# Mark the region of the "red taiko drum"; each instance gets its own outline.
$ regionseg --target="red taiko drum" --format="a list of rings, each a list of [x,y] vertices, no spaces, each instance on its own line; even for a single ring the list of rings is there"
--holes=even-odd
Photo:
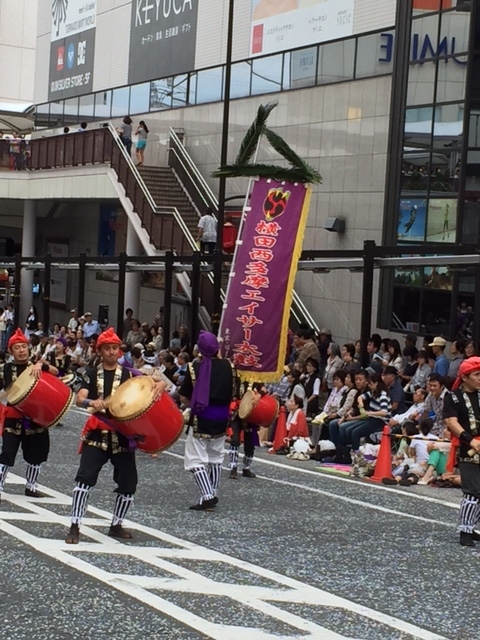
[[[153,400],[153,392],[155,383],[150,376],[138,376],[130,379],[118,387],[115,393],[107,401],[108,409],[113,421],[118,425],[118,430],[124,435],[135,438],[139,449],[148,453],[155,453],[163,451],[173,445],[181,435],[184,423],[183,415],[167,392],[163,392],[158,400]]]
[[[38,380],[29,374],[32,368],[28,367],[11,386],[7,393],[8,403],[41,427],[48,428],[60,422],[65,413],[70,409],[75,397],[73,391],[57,377],[44,371]]]
[[[261,395],[250,390],[245,392],[240,404],[238,412],[239,417],[249,423],[258,425],[264,427],[270,426],[277,416],[279,409],[279,403],[274,397],[267,394]]]

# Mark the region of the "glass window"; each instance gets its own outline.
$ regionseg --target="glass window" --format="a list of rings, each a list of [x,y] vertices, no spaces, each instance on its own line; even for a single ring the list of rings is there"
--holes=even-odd
[[[411,58],[412,62],[423,62],[427,60],[434,60],[439,53],[438,40],[439,14],[424,16],[423,18],[412,22],[412,35]]]
[[[472,109],[470,113],[469,133],[469,137],[468,144],[469,148],[480,148],[480,111]]]
[[[111,114],[112,91],[103,91],[95,94],[95,108],[94,112],[95,118],[106,119],[110,119]]]
[[[79,116],[80,120],[85,118],[89,119],[93,118],[94,112],[94,94],[89,94],[91,95],[81,96],[79,100]]]
[[[315,86],[316,81],[318,54],[318,47],[310,47],[308,48],[291,52],[290,57],[290,72],[289,76],[290,86],[287,88],[295,89],[312,86]]]
[[[351,39],[342,42],[338,42],[324,45],[319,48],[319,53],[317,83],[322,84],[337,82],[354,78],[355,40]]]
[[[281,91],[282,83],[283,57],[282,54],[265,58],[254,59],[252,66],[252,95],[267,93],[277,92]]]
[[[357,55],[357,61],[355,75],[358,78],[367,77],[384,74],[392,73],[393,69],[394,39],[394,31],[387,31],[358,38]],[[354,42],[350,40],[340,44],[348,44],[353,48]]]
[[[112,101],[112,117],[123,117],[129,114],[129,107],[130,87],[124,87],[117,89],[113,90]]]
[[[395,286],[393,296],[393,309],[392,328],[419,332],[420,312],[420,304],[421,290],[415,288]]]
[[[71,98],[64,101],[64,120],[65,124],[74,123],[78,123],[78,102],[79,102],[78,98]]]
[[[159,110],[170,109],[172,104],[172,78],[164,78],[166,79],[157,80],[150,83],[150,111]]]
[[[45,103],[47,104],[37,105],[35,113],[35,125],[38,127],[48,127],[49,123],[50,103]]]
[[[436,102],[446,102],[463,100],[465,96],[467,69],[467,56],[461,56],[453,58],[439,58],[438,65],[437,93]]]
[[[443,13],[441,17],[441,40],[439,49],[446,52],[445,54],[452,55],[456,55],[468,52],[469,48],[470,12],[455,11]]]
[[[196,104],[197,82],[197,73],[192,73],[191,75],[190,73],[188,92],[188,102],[191,106],[192,105]]]
[[[188,75],[180,75],[173,78],[172,97],[172,107],[183,107],[187,106],[188,102]]]
[[[421,333],[449,336],[450,332],[451,304],[451,291],[430,291],[424,288],[421,311]]]
[[[291,78],[290,74],[291,66],[291,52],[285,52],[284,55],[283,70],[282,89],[287,90],[291,88]]]
[[[250,87],[252,68],[251,62],[243,62],[232,65],[231,76],[231,98],[238,98],[248,96],[250,95]]]
[[[139,114],[148,112],[149,108],[150,100],[150,83],[146,83],[142,84],[131,86],[130,101],[130,106],[129,113],[134,114]]]
[[[413,0],[413,12],[414,16],[421,16],[428,12],[432,12],[441,10],[442,6],[442,0]]]
[[[55,126],[63,122],[64,106],[64,100],[50,103],[50,111],[49,122],[50,126]]]
[[[402,190],[411,191],[426,191],[428,187],[428,183],[432,138],[433,116],[433,107],[406,109],[406,116],[404,137]]]
[[[461,162],[461,153],[463,134],[464,103],[437,106],[435,110],[433,137],[433,144],[432,165],[435,178],[430,187],[432,191],[441,192],[458,192],[458,172]]]
[[[463,216],[462,237],[461,241],[465,244],[470,244],[480,237],[480,204],[474,199],[469,199],[465,202]]]
[[[208,69],[197,73],[196,100],[197,104],[220,101],[223,97],[223,67],[216,67],[218,68]]]
[[[407,105],[411,106],[421,104],[428,104],[434,102],[435,90],[435,82],[436,66],[434,61],[428,61],[424,63],[414,63],[409,66],[407,96]]]

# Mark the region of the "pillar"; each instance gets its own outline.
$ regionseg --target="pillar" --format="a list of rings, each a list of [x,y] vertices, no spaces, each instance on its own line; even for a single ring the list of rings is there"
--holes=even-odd
[[[21,254],[23,258],[36,256],[35,244],[36,234],[36,201],[32,200],[26,200],[24,204],[24,208],[22,238],[22,247]],[[33,296],[34,270],[22,269],[21,277],[20,296],[20,312],[18,320],[18,324],[20,328],[24,329],[26,320],[29,312],[29,309],[33,303]],[[41,309],[36,310],[41,316]]]
[[[140,319],[140,299],[141,277],[141,272],[137,271],[127,271],[125,281],[125,308],[133,308],[133,317]],[[139,256],[143,253],[141,243],[132,224],[128,218],[127,228],[126,249],[126,253],[128,257],[135,256]]]

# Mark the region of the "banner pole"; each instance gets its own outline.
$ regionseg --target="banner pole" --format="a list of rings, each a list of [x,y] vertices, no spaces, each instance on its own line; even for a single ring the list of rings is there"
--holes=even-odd
[[[237,255],[239,243],[241,239],[246,216],[248,214],[247,210],[254,182],[257,178],[251,177],[248,184],[244,205],[242,210],[242,214],[238,231],[236,244],[233,259],[231,265],[225,296],[225,301],[228,300],[229,289],[230,289],[232,279],[230,274],[235,272],[235,263]],[[253,160],[253,164],[257,162],[259,151],[263,136],[263,134],[259,139],[256,148]],[[224,305],[222,305],[218,334],[220,338],[222,335],[224,312],[223,314]]]

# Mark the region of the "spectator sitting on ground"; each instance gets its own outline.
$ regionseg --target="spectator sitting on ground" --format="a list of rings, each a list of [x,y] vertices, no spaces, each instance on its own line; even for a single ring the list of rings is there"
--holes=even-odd
[[[332,341],[332,331],[327,328],[322,328],[318,335],[318,347],[320,355],[320,361],[322,370],[326,367],[327,363],[328,353],[328,348]]]
[[[428,376],[431,374],[432,370],[429,364],[429,358],[428,353],[424,350],[422,350],[417,353],[417,359],[418,365],[416,370],[409,383],[408,388],[409,390],[413,390],[414,388],[419,387],[426,388],[428,381]]]
[[[416,356],[418,352],[414,347],[409,346],[404,348],[403,354],[404,358],[404,369],[399,371],[399,377],[404,385],[405,385],[404,389],[407,393],[408,386],[418,367],[418,363],[416,359]]]
[[[358,404],[361,416],[366,418],[361,425],[348,429],[345,436],[347,444],[351,444],[353,451],[358,451],[360,446],[361,439],[369,436],[378,431],[382,431],[383,427],[387,424],[390,418],[392,403],[387,391],[386,386],[380,374],[375,373],[371,375],[368,385],[370,389],[358,397]],[[364,403],[368,403],[368,408],[365,408]]]
[[[443,416],[443,408],[445,396],[449,393],[445,385],[445,381],[443,377],[433,372],[428,378],[428,390],[429,392],[425,401],[424,411],[422,415],[422,419],[429,417],[433,419],[432,435],[433,434],[438,437],[441,437],[446,427]]]
[[[393,484],[398,482],[402,486],[411,486],[418,483],[425,473],[427,468],[430,454],[428,452],[428,440],[436,440],[439,438],[431,433],[433,423],[430,418],[425,418],[420,421],[419,428],[421,434],[415,435],[411,438],[408,454],[409,458],[406,462],[408,468],[404,470],[402,474],[396,476],[394,480],[385,478],[381,481],[385,484]]]
[[[125,310],[125,317],[123,323],[123,340],[127,342],[128,342],[128,333],[132,330],[133,311],[130,307]]]
[[[176,348],[180,349],[181,343],[179,332],[175,330],[175,331],[172,332],[172,337],[169,344],[170,350],[172,349],[176,349]]]
[[[461,339],[456,341],[452,342],[450,350],[453,357],[450,363],[447,376],[453,385],[453,383],[457,377],[459,368],[461,364],[465,358],[465,344]]]
[[[351,385],[353,385],[350,374],[342,370],[335,373],[333,379],[333,389],[327,400],[322,413],[315,417],[312,421],[312,428],[311,443],[314,450],[321,439],[328,439],[328,424],[330,420],[340,417],[338,413],[342,405],[342,403],[350,388],[345,384],[345,380],[348,375]]]
[[[390,366],[394,366],[397,372],[403,369],[404,363],[399,342],[395,339],[393,339],[388,341],[387,351],[384,355],[382,362],[383,367]]]
[[[406,411],[405,398],[405,394],[397,374],[397,369],[393,366],[388,366],[383,370],[382,377],[385,384],[392,403],[391,411],[393,416],[398,413],[402,414]]]
[[[293,334],[293,343],[295,350],[295,363],[299,363],[304,367],[308,358],[312,358],[320,363],[320,353],[318,348],[314,341],[310,330],[305,330],[301,329]]]
[[[305,416],[303,399],[295,394],[293,394],[289,399],[287,403],[287,408],[289,412],[287,419],[286,426],[288,436],[291,446],[295,440],[301,438],[306,439],[309,437],[308,428]]]
[[[287,375],[287,379],[289,386],[288,393],[288,399],[290,399],[293,395],[297,395],[297,397],[302,399],[302,404],[302,408],[306,414],[306,408],[303,404],[306,400],[306,396],[305,389],[301,383],[301,374],[299,370],[292,366],[290,366]],[[288,400],[287,405],[288,407]]]
[[[374,372],[381,373],[382,369],[382,357],[379,351],[381,343],[381,338],[377,334],[373,334],[367,344],[367,351],[369,358],[369,372],[372,373]]]
[[[432,349],[435,357],[435,361],[433,369],[433,373],[438,374],[443,377],[447,376],[449,368],[449,362],[447,358],[444,353],[446,345],[446,340],[441,337],[435,337],[433,341],[429,345]]]
[[[321,379],[319,372],[319,362],[312,358],[307,358],[305,365],[305,372],[301,379],[303,385],[305,389],[307,407],[306,412],[308,417],[312,417],[316,416],[319,410],[319,400]]]
[[[407,349],[413,349],[415,353],[415,355],[418,351],[418,350],[416,346],[417,341],[417,337],[416,334],[412,333],[407,333],[404,337],[404,348]]]
[[[177,368],[175,365],[174,357],[170,353],[164,356],[164,364],[165,368],[163,372],[168,379],[175,385],[174,379],[174,375],[176,372]]]
[[[401,426],[401,433],[403,437],[400,442],[397,452],[392,458],[392,474],[395,478],[383,478],[381,483],[388,485],[395,485],[408,477],[409,465],[414,461],[408,459],[408,451],[410,447],[411,438],[419,433],[418,429],[414,422],[408,420]]]
[[[84,315],[85,319],[85,323],[82,328],[84,333],[84,337],[88,340],[94,336],[98,337],[101,333],[101,329],[99,324],[97,320],[94,320],[91,312],[86,312]]]
[[[418,423],[424,411],[425,404],[425,400],[427,396],[427,390],[422,388],[417,388],[413,394],[413,403],[403,414],[397,414],[389,420],[389,426],[394,427],[401,425],[406,421],[414,421]]]
[[[141,329],[140,321],[135,318],[131,320],[131,326],[130,330],[127,335],[126,339],[126,343],[132,347],[138,343],[142,343],[142,339],[143,335]]]
[[[360,370],[360,364],[355,361],[355,347],[353,343],[348,343],[343,345],[342,350],[342,354],[343,364],[342,369],[351,372],[355,372]]]
[[[323,381],[329,392],[334,388],[334,376],[337,371],[342,368],[343,361],[340,355],[340,349],[339,345],[333,342],[330,342],[327,349],[327,353],[328,355],[326,365],[324,371]]]
[[[185,325],[180,325],[178,331],[180,339],[180,350],[183,352],[190,353],[191,349],[190,338]]]
[[[189,359],[188,353],[180,352],[177,358],[177,370],[173,376],[174,382],[177,387],[180,387],[184,380],[187,370]]]

